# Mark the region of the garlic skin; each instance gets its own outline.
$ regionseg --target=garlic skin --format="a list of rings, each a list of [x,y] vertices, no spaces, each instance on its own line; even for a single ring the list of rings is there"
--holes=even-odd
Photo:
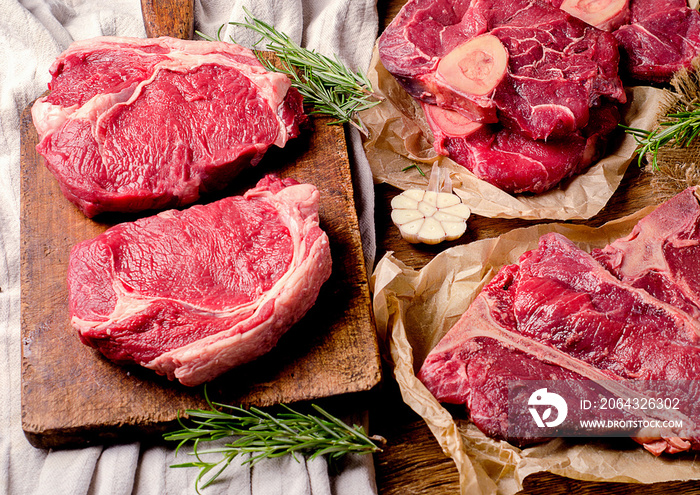
[[[437,244],[446,240],[450,241],[458,238],[466,232],[467,220],[471,213],[469,207],[461,202],[460,197],[451,192],[428,191],[417,189],[408,189],[393,198],[391,202],[392,211],[391,216],[392,221],[399,229],[403,238],[412,243]]]

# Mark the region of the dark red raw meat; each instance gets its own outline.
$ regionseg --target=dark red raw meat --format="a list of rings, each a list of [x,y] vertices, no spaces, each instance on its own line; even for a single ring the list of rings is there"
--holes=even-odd
[[[690,68],[692,60],[700,54],[700,13],[693,9],[689,8],[685,0],[630,0],[631,22],[613,33],[619,43],[621,56],[621,70],[642,81],[668,82],[675,72],[683,68]]]
[[[466,405],[472,420],[490,436],[520,443],[522,438],[508,438],[507,380],[695,380],[700,370],[700,320],[685,311],[685,304],[676,305],[678,292],[690,300],[697,299],[697,292],[690,294],[685,291],[687,284],[696,289],[697,263],[691,262],[699,240],[700,209],[694,188],[670,200],[644,219],[628,238],[618,241],[591,256],[560,235],[552,233],[541,237],[538,248],[521,256],[519,264],[505,266],[484,288],[458,322],[430,353],[422,365],[418,376],[439,401]],[[655,454],[700,448],[700,438],[647,438],[637,439]],[[656,282],[663,278],[667,285],[678,285],[668,298],[654,298]],[[674,268],[668,271],[656,269],[671,264]],[[604,265],[612,266],[612,274]]]
[[[695,318],[700,320],[700,229],[700,225],[697,221],[700,216],[700,206],[697,195],[697,188],[689,188],[663,204],[640,221],[629,235],[614,242],[602,249],[591,252],[595,259],[621,280],[630,285],[645,290],[658,299],[680,308]]]
[[[470,170],[476,177],[510,193],[542,193],[556,186],[566,179],[583,171],[604,154],[609,136],[616,128],[620,120],[620,114],[615,105],[607,102],[591,109],[591,121],[583,130],[573,132],[565,138],[553,138],[546,140],[533,140],[522,134],[508,129],[499,124],[485,124],[471,123],[466,118],[454,112],[423,104],[426,116],[434,138],[433,145],[437,153],[448,157]]]
[[[410,94],[421,101],[457,111],[474,121],[485,123],[500,122],[510,129],[536,139],[567,135],[586,126],[589,120],[589,109],[604,99],[623,102],[627,99],[618,74],[619,53],[613,35],[590,26],[551,5],[528,0],[510,0],[506,2],[491,0],[460,1],[456,0],[413,0],[408,2],[379,38],[378,49],[383,64]],[[445,80],[439,72],[440,62],[460,45],[487,33],[496,37],[506,50],[508,59],[504,77],[491,92],[479,95],[466,93]]]

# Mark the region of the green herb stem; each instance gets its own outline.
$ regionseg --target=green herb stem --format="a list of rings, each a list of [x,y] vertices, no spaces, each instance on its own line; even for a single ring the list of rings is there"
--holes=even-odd
[[[285,405],[279,414],[274,415],[253,407],[247,409],[210,401],[205,391],[205,397],[210,409],[185,410],[192,425],[188,427],[183,420],[179,419],[182,429],[163,435],[166,440],[179,442],[176,453],[189,442],[193,443],[192,455],[195,461],[172,465],[171,467],[198,467],[200,471],[196,479],[196,488],[198,492],[213,482],[238,455],[251,454],[242,464],[254,464],[262,459],[299,454],[313,458],[326,455],[330,462],[335,462],[348,453],[366,454],[382,450],[375,442],[383,443],[382,437],[368,437],[361,426],[350,426],[316,405],[311,405],[319,415],[302,414]],[[219,447],[204,449],[200,448],[200,443],[214,441],[230,437],[230,441]],[[216,460],[204,460],[204,456],[218,455]]]
[[[275,66],[271,61],[259,56],[260,61],[268,70],[285,73],[290,79],[293,85],[303,96],[306,104],[312,108],[311,114],[331,116],[335,119],[330,124],[350,123],[366,135],[367,131],[359,116],[359,112],[372,107],[382,101],[373,92],[370,82],[365,75],[358,71],[352,71],[339,61],[337,57],[331,58],[300,46],[289,37],[272,26],[254,17],[246,8],[244,22],[232,22],[228,24],[249,29],[259,34],[261,38],[256,45],[265,40],[265,49],[276,54],[281,63],[281,67]],[[222,25],[217,34],[217,39],[221,39]],[[203,38],[213,40],[214,38],[198,33]]]
[[[667,120],[660,122],[659,127],[652,131],[629,127],[621,125],[627,133],[634,136],[638,144],[637,152],[638,154],[638,164],[641,166],[643,158],[649,153],[652,157],[652,164],[654,168],[658,168],[657,156],[660,148],[667,145],[672,145],[680,147],[687,147],[697,137],[700,132],[700,109],[685,112],[671,113],[666,115]]]
[[[426,178],[427,178],[426,174],[425,173],[417,164],[413,163],[413,164],[403,168],[402,171],[403,172],[407,171],[415,167],[420,174],[420,175]]]

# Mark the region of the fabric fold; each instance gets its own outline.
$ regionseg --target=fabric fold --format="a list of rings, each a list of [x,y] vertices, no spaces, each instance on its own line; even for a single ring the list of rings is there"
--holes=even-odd
[[[53,60],[74,41],[99,36],[145,36],[139,0],[0,0],[0,56],[4,69],[0,74],[0,240],[0,404],[0,494],[19,495],[23,494],[118,495],[195,494],[196,468],[170,468],[174,464],[190,461],[191,447],[184,447],[175,457],[175,448],[133,443],[124,445],[92,446],[75,450],[43,450],[32,447],[24,436],[21,427],[20,243],[20,118],[25,108],[45,91],[50,78],[48,69]],[[375,3],[370,0],[264,0],[254,1],[195,0],[195,29],[213,36],[224,23],[228,26],[221,34],[227,41],[231,35],[236,41],[249,47],[258,39],[256,35],[238,31],[226,23],[244,19],[243,7],[299,42],[328,55],[335,54],[353,68],[367,69],[378,27]],[[290,459],[258,463],[254,470],[234,461],[217,482],[207,489],[206,494],[266,495],[267,483],[278,483],[286,489],[292,483],[299,488],[293,493],[323,494],[375,494],[372,456],[363,456],[337,475],[328,473],[323,459],[307,462]],[[354,175],[359,211],[369,270],[374,256],[373,193],[372,176],[359,140],[353,137]]]

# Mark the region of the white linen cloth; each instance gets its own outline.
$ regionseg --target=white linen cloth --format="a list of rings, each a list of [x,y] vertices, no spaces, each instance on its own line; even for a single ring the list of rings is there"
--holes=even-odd
[[[196,468],[169,468],[171,464],[190,461],[187,448],[176,457],[173,448],[147,447],[136,443],[106,447],[95,446],[74,450],[44,450],[32,448],[21,430],[20,383],[21,339],[20,326],[20,117],[23,109],[46,90],[49,79],[48,68],[57,55],[73,41],[103,35],[146,37],[138,0],[0,0],[0,183],[0,494],[58,495],[195,494]],[[222,24],[243,19],[243,6],[248,7],[258,17],[273,24],[296,41],[327,55],[336,54],[352,68],[367,69],[378,27],[376,7],[373,0],[195,0],[195,29],[213,36]],[[204,490],[203,494],[270,495],[282,494],[299,495],[360,495],[377,493],[371,456],[348,457],[339,474],[329,472],[324,459],[298,462],[290,457],[262,462],[251,468],[232,463],[217,483]],[[359,135],[353,129],[351,136],[355,186],[359,193],[358,209],[369,271],[374,257],[373,189],[371,173],[361,148]],[[225,34],[244,44],[256,39],[227,27]]]

